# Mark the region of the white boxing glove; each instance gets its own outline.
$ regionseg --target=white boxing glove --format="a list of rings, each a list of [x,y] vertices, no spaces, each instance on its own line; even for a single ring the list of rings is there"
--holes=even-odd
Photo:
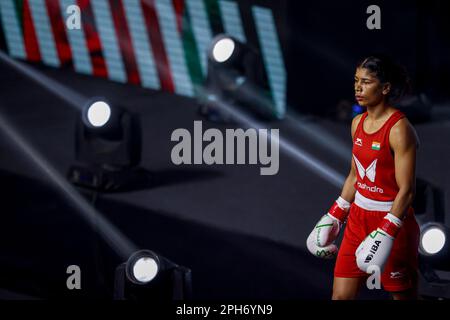
[[[359,269],[367,273],[371,273],[370,266],[375,266],[379,268],[380,272],[383,272],[383,270],[390,254],[396,236],[401,228],[402,222],[399,218],[390,213],[388,213],[384,218],[382,222],[378,228],[370,233],[362,242],[358,247],[355,253],[357,264]]]
[[[313,230],[310,234],[307,239],[307,247],[310,252],[311,253],[317,257],[322,258],[330,259],[335,257],[337,253],[338,249],[336,245],[333,243],[326,246],[321,247],[317,245],[317,233]]]
[[[333,258],[337,254],[338,248],[334,243],[340,232],[348,214],[350,203],[340,197],[339,197],[327,213],[318,222],[308,237],[307,242],[307,249],[314,255],[321,258]]]

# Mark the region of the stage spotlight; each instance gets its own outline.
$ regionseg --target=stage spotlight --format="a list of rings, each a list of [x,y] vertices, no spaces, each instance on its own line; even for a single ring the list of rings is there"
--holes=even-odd
[[[147,250],[143,250],[136,253],[131,256],[127,263],[126,268],[126,274],[129,280],[134,283],[139,284],[144,284],[148,283],[154,279],[157,275],[160,269],[160,263],[157,255],[151,251]]]
[[[186,300],[191,299],[192,293],[191,270],[178,265],[150,250],[142,250],[131,255],[127,262],[118,266],[116,270],[114,289],[114,298],[118,300],[140,300],[157,301]]]
[[[108,191],[116,190],[136,180],[136,174],[133,170],[140,163],[141,149],[141,131],[139,119],[136,115],[124,109],[109,103],[103,98],[96,98],[86,104],[76,122],[75,139],[75,156],[78,164],[71,167],[68,176],[70,181],[76,185],[97,190]]]
[[[447,242],[450,234],[449,229],[445,224],[434,222],[429,222],[421,225],[421,233],[419,247],[419,251],[422,261],[431,267],[437,270],[443,270],[450,271],[450,244]]]
[[[104,125],[109,121],[111,114],[111,109],[109,105],[105,102],[103,101],[96,101],[87,107],[87,117],[88,123],[94,127],[100,127]]]
[[[246,60],[258,58],[258,55],[255,49],[233,37],[226,34],[220,34],[213,38],[208,49],[208,66],[219,68],[225,68],[229,70],[237,71],[242,74],[246,71],[243,69],[250,67],[250,61],[246,61]],[[252,57],[249,55],[255,55]]]
[[[212,54],[215,61],[220,63],[224,62],[230,58],[235,48],[235,41],[231,38],[226,37],[222,38],[219,38],[215,43],[213,46]]]
[[[220,101],[233,105],[236,107],[241,107],[265,119],[279,119],[282,117],[277,112],[272,97],[263,61],[258,51],[249,45],[238,40],[226,34],[222,34],[215,37],[212,41],[209,49],[207,74],[203,90],[199,94],[201,113],[211,118],[216,117],[219,112],[223,113],[223,118],[228,118],[228,115],[223,110],[219,110],[219,106],[207,97],[213,95]]]
[[[82,112],[81,118],[77,119],[76,136],[76,156],[77,160],[84,163],[113,168],[122,169],[136,166],[140,162],[141,142],[141,133],[140,123],[138,117],[130,112],[117,106],[112,106],[103,99],[95,99],[86,105]]]
[[[419,251],[419,292],[420,296],[429,299],[450,299],[450,269],[450,246],[448,242],[449,230],[445,223],[445,211],[444,192],[426,180],[417,177],[416,188],[416,196],[413,205],[415,212],[416,219],[420,226]]]
[[[420,240],[420,246],[421,252],[425,255],[434,255],[438,254],[442,251],[446,244],[447,239],[446,234],[445,226],[435,223],[430,223],[425,225],[422,229]]]
[[[448,271],[450,271],[450,246],[448,242],[449,232],[449,228],[443,224],[434,222],[430,222],[421,226],[421,233],[419,249],[420,254],[419,261],[419,267],[420,271],[419,276],[419,292],[423,297],[443,299],[450,299],[450,280]]]

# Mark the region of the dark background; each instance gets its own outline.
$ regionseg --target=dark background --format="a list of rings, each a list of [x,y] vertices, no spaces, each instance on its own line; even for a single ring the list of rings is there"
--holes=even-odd
[[[302,112],[320,115],[329,115],[341,99],[353,100],[353,74],[357,62],[371,53],[386,53],[407,68],[412,81],[414,93],[425,93],[432,102],[438,104],[448,102],[450,97],[448,91],[450,84],[450,3],[445,1],[280,1],[244,1],[240,0],[239,4],[243,12],[248,12],[252,3],[272,8],[282,44],[288,77],[288,105]],[[378,5],[381,10],[381,29],[368,30],[366,22],[370,15],[365,12],[370,5]],[[253,24],[246,24],[250,41],[257,46],[256,36],[251,37]]]

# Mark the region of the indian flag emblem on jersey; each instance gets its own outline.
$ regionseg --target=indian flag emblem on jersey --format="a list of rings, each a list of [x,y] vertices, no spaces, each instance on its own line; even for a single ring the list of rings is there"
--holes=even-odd
[[[374,141],[372,143],[372,149],[375,150],[379,151],[380,149],[380,142]]]

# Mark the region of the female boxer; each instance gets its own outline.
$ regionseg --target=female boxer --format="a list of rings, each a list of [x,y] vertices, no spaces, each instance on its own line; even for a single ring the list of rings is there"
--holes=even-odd
[[[366,112],[355,117],[352,122],[351,131],[353,142],[351,169],[342,189],[340,196],[329,210],[316,225],[307,240],[307,245],[310,252],[319,257],[337,257],[335,266],[332,299],[337,300],[354,299],[369,275],[381,275],[380,282],[385,290],[392,293],[393,299],[417,299],[417,269],[419,229],[411,206],[415,195],[415,175],[416,153],[419,143],[414,129],[403,113],[395,108],[395,104],[407,91],[409,82],[404,69],[385,56],[369,56],[357,64],[354,84],[355,98],[360,106],[367,108]],[[345,221],[347,225],[339,251],[334,243]]]

